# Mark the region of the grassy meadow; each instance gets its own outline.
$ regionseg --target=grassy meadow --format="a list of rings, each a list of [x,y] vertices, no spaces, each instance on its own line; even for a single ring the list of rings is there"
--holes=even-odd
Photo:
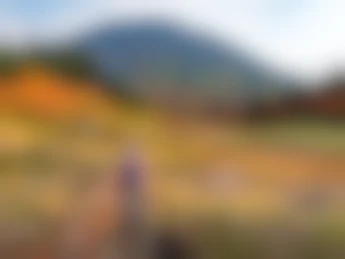
[[[21,240],[54,236],[70,211],[89,188],[107,174],[117,172],[120,159],[127,145],[136,145],[144,159],[147,174],[148,206],[153,224],[173,226],[192,240],[206,258],[278,258],[279,253],[289,253],[303,243],[304,252],[285,258],[342,258],[345,239],[344,203],[345,163],[345,124],[308,121],[299,121],[254,125],[231,122],[224,123],[190,118],[145,107],[139,107],[116,97],[109,98],[97,86],[59,76],[42,69],[29,67],[14,77],[3,79],[1,88],[0,153],[0,227],[2,240]],[[309,190],[313,192],[321,190],[325,196],[308,197]],[[325,257],[330,254],[335,257]]]

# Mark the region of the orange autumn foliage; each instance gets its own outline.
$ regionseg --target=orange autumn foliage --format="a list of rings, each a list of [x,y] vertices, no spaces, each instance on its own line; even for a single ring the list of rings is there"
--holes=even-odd
[[[23,68],[18,74],[10,78],[6,78],[0,79],[0,109],[6,109],[24,111],[27,113],[46,116],[76,116],[97,109],[106,104],[105,98],[100,91],[93,86],[87,83],[58,75],[39,67],[32,66]]]

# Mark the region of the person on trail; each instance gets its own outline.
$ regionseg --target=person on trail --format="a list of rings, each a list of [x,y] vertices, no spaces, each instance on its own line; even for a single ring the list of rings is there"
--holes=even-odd
[[[130,152],[125,152],[125,156],[121,159],[117,170],[113,170],[102,179],[93,185],[87,193],[83,194],[83,199],[77,201],[77,208],[72,207],[72,216],[67,223],[67,230],[63,235],[63,246],[61,259],[156,259],[190,259],[186,256],[185,248],[176,237],[160,233],[155,232],[149,224],[148,217],[146,190],[147,176],[145,173],[145,167],[137,152],[130,150]]]
[[[119,248],[122,252],[123,259],[145,259],[149,258],[150,244],[150,234],[148,230],[149,226],[148,226],[146,205],[145,188],[146,177],[143,162],[139,156],[138,152],[134,150],[130,150],[124,157],[120,165],[119,178],[119,184],[121,192],[122,203],[122,227],[120,235],[120,246]]]
[[[123,253],[121,259],[189,259],[193,258],[186,243],[178,236],[168,231],[154,231],[149,224],[147,217],[148,215],[146,200],[146,185],[148,176],[146,174],[145,166],[138,153],[132,150],[132,152],[128,152],[122,161],[120,168],[119,181],[122,197],[122,203],[123,226],[121,236],[122,240],[120,249]]]

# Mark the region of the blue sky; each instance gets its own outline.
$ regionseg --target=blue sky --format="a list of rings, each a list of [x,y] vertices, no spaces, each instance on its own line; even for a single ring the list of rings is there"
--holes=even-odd
[[[345,62],[345,1],[341,0],[0,0],[0,42],[23,47],[31,40],[56,42],[70,39],[103,21],[110,20],[117,24],[147,17],[157,16],[168,17],[178,21],[193,29],[212,34],[227,43],[229,41],[236,41],[268,63],[289,72],[297,74],[307,79],[314,79],[326,76],[335,66]]]
[[[71,7],[73,3],[72,1],[64,0],[57,1],[55,0],[11,0],[13,1],[8,1],[4,3],[3,8],[5,8],[8,13],[19,18],[31,23],[31,22],[42,21],[42,19],[46,19],[49,15],[53,14],[57,14],[63,12],[67,9]]]

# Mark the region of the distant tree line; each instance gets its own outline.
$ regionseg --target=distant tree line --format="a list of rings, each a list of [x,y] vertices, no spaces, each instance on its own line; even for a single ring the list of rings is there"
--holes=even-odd
[[[59,73],[74,77],[83,78],[89,78],[91,79],[94,75],[91,62],[87,57],[79,53],[70,51],[63,51],[65,52],[43,53],[36,53],[34,59],[38,60],[39,63],[45,67],[53,70]]]
[[[345,81],[340,81],[338,82],[331,82],[323,86],[323,89],[311,90],[302,92],[292,95],[285,96],[284,98],[276,102],[261,102],[253,104],[247,112],[248,118],[259,120],[268,120],[286,118],[298,118],[298,117],[319,119],[334,120],[345,120]]]
[[[11,53],[7,52],[0,52],[0,76],[8,76],[13,74],[16,72],[22,61],[19,57]]]
[[[105,77],[99,73],[98,69],[95,67],[94,62],[91,58],[84,54],[77,51],[59,51],[61,52],[47,53],[36,53],[35,58],[41,65],[56,72],[69,77],[77,78],[90,81],[103,88],[102,90],[107,91],[107,96],[112,99],[113,98],[120,97],[138,104],[139,101],[129,83],[125,79],[118,75],[113,75],[109,78]]]

